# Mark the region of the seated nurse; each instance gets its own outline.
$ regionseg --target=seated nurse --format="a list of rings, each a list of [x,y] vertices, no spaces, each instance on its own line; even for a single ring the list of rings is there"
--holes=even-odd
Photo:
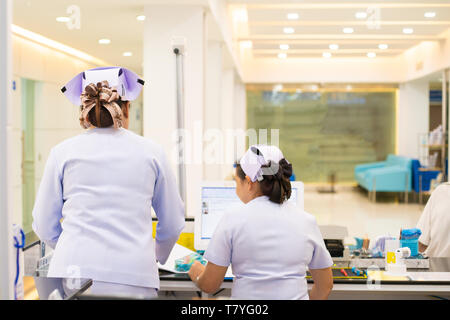
[[[289,179],[292,173],[292,166],[277,147],[264,145],[253,145],[244,155],[236,167],[236,194],[245,205],[233,212],[226,213],[216,228],[204,257],[208,262],[205,266],[198,262],[194,263],[189,272],[190,277],[202,291],[214,294],[219,288],[230,263],[234,276],[232,291],[232,299],[327,299],[333,285],[331,268],[333,261],[326,248],[315,218],[287,201],[292,193]],[[306,276],[307,267],[311,273],[314,284],[308,295]]]

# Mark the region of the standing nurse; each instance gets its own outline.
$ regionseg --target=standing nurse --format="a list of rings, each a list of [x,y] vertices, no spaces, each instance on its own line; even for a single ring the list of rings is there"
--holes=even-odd
[[[51,150],[37,196],[33,213],[33,228],[40,239],[55,249],[47,277],[76,277],[92,279],[91,293],[102,295],[116,294],[155,297],[159,286],[157,260],[164,264],[184,227],[184,206],[177,191],[176,182],[162,147],[151,141],[126,130],[128,119],[129,101],[137,99],[144,83],[136,74],[124,68],[112,67],[93,69],[80,73],[61,90],[71,102],[81,106],[80,124],[88,130],[84,133],[64,141]],[[155,210],[158,220],[155,241],[152,236],[152,225],[151,206]]]
[[[189,275],[200,289],[208,293],[214,293],[220,286],[229,265],[231,264],[234,277],[232,298],[243,299],[327,299],[333,285],[331,267],[333,262],[324,242],[314,217],[287,202],[291,194],[291,186],[289,180],[292,173],[292,167],[277,147],[264,145],[254,145],[245,153],[236,168],[236,194],[245,205],[239,210],[225,214],[216,229],[204,256],[208,263],[205,267],[197,261],[191,268]],[[306,275],[307,266],[314,281],[313,287],[308,295]]]

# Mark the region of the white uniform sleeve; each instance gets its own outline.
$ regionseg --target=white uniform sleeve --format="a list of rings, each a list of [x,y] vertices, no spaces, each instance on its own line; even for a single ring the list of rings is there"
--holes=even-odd
[[[158,220],[155,237],[156,243],[156,258],[162,265],[166,262],[172,249],[179,237],[185,225],[184,205],[178,192],[177,184],[166,157],[164,153],[161,149],[157,164],[158,170],[152,203],[154,209]]]
[[[315,219],[313,221],[311,238],[313,246],[313,253],[312,258],[308,266],[309,269],[322,269],[330,267],[333,265],[333,261],[329,252],[326,247],[322,236],[319,228]]]
[[[55,153],[52,148],[47,161],[44,172],[36,198],[32,214],[33,218],[32,228],[39,238],[49,246],[54,249],[62,230],[60,221],[62,218],[63,197],[62,178],[62,174],[58,165]]]
[[[232,235],[230,222],[226,215],[224,215],[217,226],[212,237],[210,241],[207,249],[203,257],[208,261],[219,266],[227,267],[231,264],[232,250]]]
[[[416,227],[421,230],[422,233],[418,240],[424,245],[429,246],[431,238],[431,214],[433,210],[434,197],[436,194],[435,192],[439,189],[436,189],[432,194],[428,201],[420,218],[418,222]]]

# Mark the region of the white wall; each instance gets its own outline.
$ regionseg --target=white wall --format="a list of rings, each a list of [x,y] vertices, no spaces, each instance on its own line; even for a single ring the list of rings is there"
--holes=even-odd
[[[398,97],[397,122],[397,144],[398,154],[409,157],[419,158],[419,135],[429,132],[429,83],[425,80],[415,80],[399,84]]]
[[[11,119],[11,133],[9,137],[11,148],[8,157],[11,164],[11,177],[9,185],[15,223],[22,224],[22,127],[21,78],[26,78],[38,81],[36,85],[35,96],[35,174],[36,192],[39,185],[50,149],[55,145],[65,139],[80,133],[84,130],[80,128],[78,108],[70,103],[61,92],[60,88],[75,75],[84,70],[96,67],[75,58],[35,43],[17,36],[12,36],[13,50],[13,78],[17,89],[13,91],[12,104],[9,112]]]
[[[173,171],[177,173],[176,158],[177,145],[173,138],[177,127],[176,118],[176,71],[175,57],[172,46],[172,38],[177,37],[184,37],[186,41],[186,48],[184,73],[185,107],[185,127],[190,135],[194,136],[199,134],[201,140],[204,101],[204,92],[205,20],[205,9],[200,6],[172,6],[146,5],[145,10],[146,19],[144,29],[144,78],[146,82],[144,89],[144,136],[152,139],[163,146],[171,162]],[[202,148],[201,141],[192,139],[192,146],[186,150],[191,163],[186,165],[186,179],[188,183],[186,207],[188,216],[192,214],[200,196],[200,185],[203,173],[202,162]]]

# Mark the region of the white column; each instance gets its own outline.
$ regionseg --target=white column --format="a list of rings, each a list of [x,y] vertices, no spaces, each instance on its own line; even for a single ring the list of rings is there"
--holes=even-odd
[[[204,62],[205,40],[205,9],[201,6],[191,5],[145,5],[145,12],[146,18],[144,30],[144,53],[143,60],[145,84],[144,88],[143,129],[144,136],[153,140],[163,146],[171,162],[174,174],[176,174],[176,143],[173,139],[173,135],[176,129],[176,88],[175,57],[172,46],[172,38],[177,37],[184,37],[186,41],[186,52],[184,61],[185,117],[185,127],[188,134],[186,156],[187,154],[186,175],[187,187],[186,202],[187,216],[193,216],[200,199],[200,184],[203,178],[202,157],[202,128],[204,101]]]
[[[225,137],[224,148],[224,162],[221,166],[220,172],[222,179],[229,178],[231,174],[233,174],[233,165],[235,149],[234,141],[229,141],[232,137],[226,134],[231,130],[236,133],[236,129],[234,121],[235,108],[234,107],[235,99],[234,101],[235,89],[235,72],[233,68],[228,68],[223,71],[221,89],[222,87],[222,99],[220,107],[221,109],[219,113],[221,115],[222,129]]]
[[[0,42],[2,45],[0,47],[0,73],[0,299],[10,299],[14,298],[13,289],[14,265],[12,237],[12,215],[8,203],[8,178],[9,174],[8,143],[8,131],[9,124],[8,111],[11,106],[11,95],[12,63],[11,54],[12,50],[10,25],[12,20],[12,2],[9,0],[0,1]]]
[[[419,158],[419,135],[429,132],[429,86],[427,81],[423,80],[417,80],[400,84],[398,92],[397,126],[397,147],[399,155],[415,158]]]
[[[223,42],[216,40],[209,40],[207,43],[206,57],[205,84],[205,97],[204,120],[204,139],[203,143],[204,153],[204,166],[203,168],[205,180],[214,181],[223,180],[220,170],[223,157],[221,146],[222,142],[220,138],[223,137],[222,127],[221,102],[224,97],[222,87],[223,51]]]

